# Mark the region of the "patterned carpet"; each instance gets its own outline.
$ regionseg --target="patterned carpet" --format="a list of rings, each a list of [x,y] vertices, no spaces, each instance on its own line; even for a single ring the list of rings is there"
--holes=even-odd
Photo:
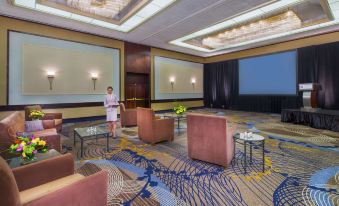
[[[73,128],[91,125],[100,125],[105,127],[104,121],[87,122],[63,125],[63,139],[64,149],[78,157],[77,164],[77,172],[85,175],[89,175],[103,169],[109,170],[109,205],[228,205],[232,206],[297,205],[320,205],[339,206],[339,133],[290,124],[281,123],[279,115],[220,110],[211,110],[201,109],[193,112],[226,115],[230,124],[236,124],[239,132],[250,129],[255,130],[265,137],[266,141],[265,154],[265,171],[262,173],[261,158],[261,148],[254,146],[254,158],[245,175],[243,167],[243,146],[237,144],[236,156],[232,164],[227,169],[214,165],[189,159],[187,155],[186,129],[176,131],[175,142],[165,142],[152,146],[141,142],[137,136],[137,127],[118,129],[119,138],[110,140],[110,152],[105,153],[106,139],[91,140],[84,144],[84,157],[79,161],[79,143],[73,148]],[[183,122],[181,126],[185,128],[187,123]]]

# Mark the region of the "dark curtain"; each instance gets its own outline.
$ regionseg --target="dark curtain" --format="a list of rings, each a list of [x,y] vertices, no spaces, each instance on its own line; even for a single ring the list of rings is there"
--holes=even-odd
[[[318,95],[318,103],[320,108],[339,110],[339,43],[337,42],[335,43],[325,44],[316,46],[312,46],[298,49],[298,70],[299,80],[301,83],[314,82],[321,84],[322,88]]]
[[[221,108],[229,109],[261,112],[280,113],[282,109],[294,109],[302,107],[302,93],[300,92],[296,95],[291,96],[259,95],[238,95],[238,60],[230,60],[228,61],[206,64],[204,66],[204,102],[206,107]],[[318,103],[320,108],[338,110],[339,108],[339,42],[307,47],[298,49],[298,80],[297,84],[302,83],[320,83],[322,88],[318,96]]]
[[[232,60],[228,61],[206,64],[204,66],[204,103],[206,107],[219,108],[238,110],[251,111],[263,112],[280,113],[282,108],[294,108],[298,107],[300,100],[300,96],[279,96],[265,95],[255,96],[249,95],[239,96],[238,93],[239,86],[238,79],[238,60]]]
[[[204,102],[205,106],[209,107],[222,108],[229,108],[232,103],[234,95],[238,93],[237,88],[238,90],[238,60],[231,60],[229,61],[221,62],[209,64],[204,64]]]

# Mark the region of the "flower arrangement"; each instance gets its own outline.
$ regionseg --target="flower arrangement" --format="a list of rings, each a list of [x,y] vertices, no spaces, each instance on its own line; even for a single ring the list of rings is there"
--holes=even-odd
[[[20,154],[22,159],[28,161],[32,161],[37,153],[42,153],[47,152],[48,148],[46,144],[46,141],[42,140],[38,137],[36,137],[32,135],[31,137],[26,137],[18,136],[16,142],[10,146],[10,150],[12,153],[16,153]]]
[[[30,118],[37,120],[42,119],[44,116],[45,115],[44,112],[37,110],[32,110],[29,115]]]
[[[177,106],[176,105],[173,109],[173,110],[177,115],[181,115],[185,113],[187,109],[186,108],[185,106],[181,105]]]

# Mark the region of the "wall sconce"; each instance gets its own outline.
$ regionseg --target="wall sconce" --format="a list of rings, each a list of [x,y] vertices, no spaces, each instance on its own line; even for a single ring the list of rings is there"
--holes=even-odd
[[[173,91],[175,79],[175,77],[170,77],[170,81],[172,89],[172,93]]]
[[[53,81],[55,77],[55,71],[47,71],[47,76],[50,86],[50,90],[54,89],[52,87]]]
[[[93,73],[92,72],[91,77],[93,84],[93,88],[95,91],[96,87],[96,82],[98,78],[98,74],[97,73]]]
[[[195,90],[195,86],[196,80],[197,79],[193,78],[192,77],[191,82],[193,88],[193,92]]]

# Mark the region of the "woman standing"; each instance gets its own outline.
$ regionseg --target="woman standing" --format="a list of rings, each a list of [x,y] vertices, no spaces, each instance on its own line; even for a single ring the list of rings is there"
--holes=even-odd
[[[119,102],[118,97],[114,94],[113,93],[113,89],[111,86],[107,87],[107,93],[105,97],[104,104],[106,111],[108,127],[111,136],[112,134],[115,139],[116,136],[116,131],[117,113],[117,107],[119,106]]]

